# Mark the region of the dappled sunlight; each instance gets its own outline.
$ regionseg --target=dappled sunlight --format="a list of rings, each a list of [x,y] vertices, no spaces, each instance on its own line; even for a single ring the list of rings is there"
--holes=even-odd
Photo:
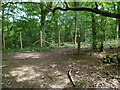
[[[3,75],[5,80],[4,81],[4,87],[8,87],[9,86],[14,87],[18,86],[19,87],[26,87],[45,88],[59,88],[72,87],[71,83],[68,77],[68,70],[71,69],[74,71],[71,74],[72,78],[73,76],[73,81],[75,82],[76,86],[85,88],[84,87],[90,88],[88,87],[102,88],[100,87],[107,88],[115,88],[119,87],[119,81],[117,77],[115,76],[117,73],[115,64],[112,68],[112,66],[110,66],[114,64],[103,64],[100,58],[101,58],[105,57],[107,52],[92,52],[88,50],[84,49],[82,51],[83,54],[77,55],[76,53],[75,55],[76,49],[59,49],[61,50],[56,50],[49,52],[19,52],[12,54],[7,54],[5,58],[6,58],[10,57],[11,62],[5,60],[3,63],[3,65],[8,65],[2,68],[4,69]],[[12,61],[12,59],[14,59],[17,61]],[[6,80],[9,80],[7,83]],[[10,82],[11,84],[8,83]],[[107,75],[108,73],[108,77]]]
[[[65,75],[64,73],[57,70],[48,70],[51,72],[47,73],[46,73],[48,69],[41,69],[39,67],[33,66],[20,66],[22,67],[15,68],[13,69],[9,72],[12,77],[15,77],[16,82],[25,82],[25,81],[29,82],[33,81],[31,82],[39,82],[39,83],[41,86],[45,84],[46,82],[44,81],[49,80],[50,77],[52,81],[48,84],[49,87],[54,88],[64,88],[69,82],[69,80],[66,73]],[[53,66],[55,65],[50,65]],[[40,73],[39,71],[40,70]]]
[[[52,88],[63,88],[69,83],[69,79],[66,78],[64,79],[59,82],[55,82],[55,83],[49,86]]]
[[[14,68],[11,72],[10,70],[10,74],[14,77],[16,77],[16,81],[19,82],[29,80],[35,79],[37,77],[41,76],[41,75],[40,71],[39,73],[34,70],[38,68],[39,67],[33,66],[21,66],[23,67]]]
[[[101,87],[108,88],[119,88],[119,83],[117,79],[111,79],[109,80],[105,78],[101,78],[101,79],[93,83],[97,83],[95,84],[97,88]]]
[[[64,88],[69,82],[69,80],[67,74],[65,74],[57,70],[55,70],[52,74],[51,76],[54,76],[55,80],[53,83],[52,83],[48,85],[52,88]]]
[[[41,53],[37,53],[33,52],[35,53],[18,53],[14,56],[12,57],[20,59],[31,58],[35,59],[40,58],[44,55],[39,54]]]
[[[101,53],[95,52],[97,53],[92,53],[92,55],[98,58],[103,58],[107,55],[105,53]]]

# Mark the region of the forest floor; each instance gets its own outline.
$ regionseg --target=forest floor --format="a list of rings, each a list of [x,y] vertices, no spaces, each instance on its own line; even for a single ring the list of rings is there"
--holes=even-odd
[[[3,88],[61,88],[72,87],[67,74],[68,72],[68,70],[72,69],[72,71],[71,73],[75,83],[76,83],[76,87],[85,88],[120,88],[120,75],[119,71],[118,64],[106,64],[102,63],[102,59],[105,55],[107,53],[120,53],[120,49],[110,49],[104,50],[107,52],[105,53],[93,52],[92,50],[88,49],[81,49],[81,54],[79,55],[75,54],[77,53],[77,49],[75,48],[65,48],[63,49],[56,49],[51,51],[39,52],[25,52],[7,53],[3,53],[2,70],[2,84]]]

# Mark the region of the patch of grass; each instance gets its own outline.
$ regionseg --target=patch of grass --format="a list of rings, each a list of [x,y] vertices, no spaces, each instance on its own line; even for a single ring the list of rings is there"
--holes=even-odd
[[[30,51],[34,52],[39,51],[37,52],[42,51],[43,52],[52,50],[56,49],[69,48],[76,47],[72,44],[67,44],[61,43],[61,44],[59,47],[58,44],[53,44],[55,45],[52,44],[48,46],[44,46],[41,48],[40,46],[36,46],[24,47],[23,49],[17,48],[12,49],[8,49],[1,51],[4,53],[8,53],[21,52]]]
[[[11,53],[18,52],[31,51],[43,51],[41,52],[46,51],[47,51],[55,49],[68,48],[77,48],[77,45],[73,44],[75,43],[69,42],[64,42],[66,43],[61,43],[59,47],[57,43],[51,44],[48,46],[43,46],[42,48],[38,45],[35,46],[23,47],[22,51],[20,48],[16,48],[8,49],[1,51],[4,53]],[[117,40],[109,39],[111,40],[104,41],[104,46],[109,46],[107,47],[112,46],[113,46],[118,44],[118,40]],[[90,48],[91,46],[92,45],[88,42],[81,42],[81,48]],[[100,44],[101,43],[98,43],[98,47]]]
[[[19,49],[21,48],[14,49],[10,49],[2,51],[4,53],[9,53],[22,52],[29,51],[27,52],[31,51],[33,52],[40,51],[44,52],[45,51],[49,51],[50,50],[49,47],[41,47],[43,48],[37,47],[25,47],[27,48]]]
[[[61,76],[58,76],[59,81],[60,80],[64,80],[64,77],[60,75]]]

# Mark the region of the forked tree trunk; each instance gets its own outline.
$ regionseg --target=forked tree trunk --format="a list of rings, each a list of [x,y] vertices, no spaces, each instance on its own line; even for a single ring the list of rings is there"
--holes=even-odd
[[[45,39],[45,34],[44,36],[45,32],[45,20],[46,16],[50,11],[52,9],[48,9],[48,8],[52,8],[52,2],[47,3],[47,6],[49,7],[45,7],[44,2],[40,2],[40,6],[41,10],[40,13],[41,11],[41,17],[40,20],[41,26],[40,30],[41,28],[40,32],[41,30],[43,35],[42,38]],[[41,43],[41,41],[39,42]],[[41,46],[42,46],[43,45],[41,45]]]

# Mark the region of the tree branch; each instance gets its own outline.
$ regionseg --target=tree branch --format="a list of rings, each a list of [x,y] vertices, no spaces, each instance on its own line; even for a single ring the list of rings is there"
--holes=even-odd
[[[120,18],[120,14],[111,13],[111,12],[104,11],[94,8],[81,7],[75,8],[66,8],[64,9],[60,7],[55,7],[57,8],[54,8],[52,12],[53,12],[53,16],[56,10],[67,11],[69,10],[74,11],[86,11],[91,12],[102,15],[103,16],[115,18]]]
[[[66,0],[64,0],[64,2],[66,6],[66,8],[68,8],[68,4],[67,4]]]
[[[95,4],[96,7],[94,8],[98,9],[98,5],[96,1]]]

